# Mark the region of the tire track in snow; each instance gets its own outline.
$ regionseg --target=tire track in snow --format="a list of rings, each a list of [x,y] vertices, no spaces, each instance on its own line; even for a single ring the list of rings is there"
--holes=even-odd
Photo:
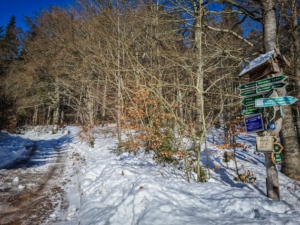
[[[39,148],[35,141],[31,157],[28,160],[20,162],[11,167],[7,170],[1,170],[0,174],[3,180],[7,183],[11,183],[6,190],[0,192],[1,203],[0,204],[0,224],[33,224],[31,225],[42,224],[47,221],[50,215],[56,207],[60,206],[60,210],[66,210],[68,207],[68,203],[63,189],[58,185],[60,180],[59,179],[63,173],[65,165],[63,164],[67,154],[55,146],[51,143],[53,151],[50,160],[47,160],[46,165],[47,168],[45,172],[41,168],[35,167],[31,167],[35,160],[40,160],[39,151],[44,151]],[[15,177],[19,177],[20,181],[14,184],[11,180]],[[20,185],[27,188],[19,189]]]

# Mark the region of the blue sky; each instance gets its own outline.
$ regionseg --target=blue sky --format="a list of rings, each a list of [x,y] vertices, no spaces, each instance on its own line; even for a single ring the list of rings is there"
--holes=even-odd
[[[16,25],[22,27],[22,29],[26,29],[26,27],[24,21],[24,16],[33,16],[35,12],[39,11],[43,8],[49,8],[49,5],[52,5],[64,7],[69,5],[71,3],[75,1],[73,0],[0,0],[0,26],[4,26],[4,28],[5,28],[9,21],[12,15],[15,15],[17,23]]]

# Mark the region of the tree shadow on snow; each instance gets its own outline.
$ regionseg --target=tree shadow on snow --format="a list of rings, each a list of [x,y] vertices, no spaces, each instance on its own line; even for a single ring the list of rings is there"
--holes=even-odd
[[[236,151],[236,155],[235,153],[236,158],[242,160],[240,161],[245,161],[251,160],[251,163],[257,165],[261,164],[261,165],[265,166],[265,162],[264,158],[261,160],[254,157],[253,156],[252,154],[245,152],[242,153],[238,151]],[[258,154],[260,154],[259,152]],[[248,157],[248,160],[247,159]]]
[[[211,155],[210,153],[214,151],[214,150],[208,148],[206,153],[206,150],[203,151],[201,157],[201,162],[205,167],[215,171],[213,172],[220,176],[218,180],[222,182],[223,184],[238,188],[245,189],[246,189],[259,192],[261,194],[265,195],[264,191],[254,184],[249,184],[233,181],[233,177],[229,176],[227,169],[225,167],[227,166],[225,162],[223,162],[222,158],[220,158],[218,154],[216,155]],[[236,158],[241,160],[242,161],[246,161],[246,157],[249,157],[253,164],[261,164],[265,165],[265,163],[261,160],[257,159],[254,157],[249,153],[236,151]],[[222,167],[218,168],[215,168],[215,165],[219,165]]]
[[[230,177],[228,175],[225,168],[218,168],[220,169],[215,169],[214,172],[220,176],[221,182],[232,187],[234,187],[244,189],[248,189],[253,191],[254,190],[258,192],[263,195],[266,195],[266,193],[259,187],[254,184],[255,185],[251,184],[251,185],[243,183],[237,182],[236,182]]]
[[[27,143],[25,147],[26,151],[25,151],[16,159],[1,167],[0,169],[12,170],[22,168],[24,169],[37,167],[45,165],[48,163],[52,163],[55,162],[56,158],[65,153],[65,145],[72,142],[72,137],[68,135],[65,135],[60,138],[48,140],[31,140],[31,144],[27,144],[29,139],[19,136],[15,136],[12,138],[13,142],[18,143]]]

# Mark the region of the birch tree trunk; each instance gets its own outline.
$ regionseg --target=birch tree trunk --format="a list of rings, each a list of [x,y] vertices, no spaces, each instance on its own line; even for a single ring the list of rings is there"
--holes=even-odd
[[[55,77],[55,81],[54,86],[55,84],[54,90],[55,88],[54,92],[53,101],[54,108],[53,117],[53,123],[54,125],[58,125],[59,121],[59,115],[60,99],[60,95],[59,90],[58,81],[57,77]]]
[[[51,107],[49,104],[47,111],[47,118],[46,125],[50,125],[50,119],[51,111]]]
[[[36,106],[35,105],[33,114],[33,118],[32,122],[35,127],[38,123],[38,106]]]
[[[94,127],[95,123],[94,106],[95,108],[94,104],[95,102],[94,100],[91,91],[92,93],[92,88],[90,87],[87,88],[87,94],[86,92],[87,97],[87,101],[86,106],[87,106],[87,110],[88,116],[87,114],[88,120],[88,124],[89,122],[90,127]]]
[[[195,15],[195,46],[197,53],[197,69],[196,80],[197,78],[196,85],[196,92],[197,90],[196,97],[196,106],[197,110],[196,115],[196,127],[198,127],[199,132],[201,128],[202,130],[203,123],[201,115],[201,104],[201,100],[203,92],[203,68],[202,47],[202,8],[203,0],[198,0],[200,1],[195,1],[194,5]]]
[[[201,182],[201,164],[200,160],[201,152],[201,146],[203,142],[205,133],[204,109],[203,88],[203,81],[204,77],[203,72],[203,66],[202,43],[202,29],[203,7],[203,0],[199,0],[194,2],[195,20],[195,45],[197,53],[197,59],[196,90],[197,91],[196,96],[196,130],[199,134],[197,154],[197,182]]]
[[[102,102],[101,111],[101,119],[104,120],[106,116],[106,104],[107,88],[107,75],[105,75],[105,78],[103,90]]]
[[[275,5],[275,1],[273,0],[261,0],[261,2],[263,10],[263,16],[264,36],[264,44],[265,52],[273,51],[276,46],[277,31],[276,22],[275,12],[274,9]]]
[[[118,16],[117,32],[118,38],[117,45],[118,50],[117,48],[117,90],[118,88],[117,95],[118,104],[117,113],[117,134],[119,143],[121,143],[122,139],[121,134],[121,124],[122,106],[122,89],[121,91],[122,85],[122,78],[120,72],[120,39],[119,35],[120,31],[120,20]]]

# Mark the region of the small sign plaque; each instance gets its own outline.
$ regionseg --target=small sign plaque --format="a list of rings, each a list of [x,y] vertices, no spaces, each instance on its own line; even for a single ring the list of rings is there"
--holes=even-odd
[[[257,147],[257,151],[262,152],[272,152],[274,151],[274,147],[273,136],[263,136],[261,137],[256,137]]]
[[[278,143],[274,143],[274,151],[278,154],[282,152],[284,148],[281,144]]]
[[[278,153],[272,153],[272,159],[271,157],[273,164],[277,165],[275,164],[281,164],[282,162],[282,154]]]
[[[263,131],[264,129],[264,125],[262,115],[261,113],[257,113],[259,114],[255,114],[245,117],[244,120],[246,128],[246,132],[248,133],[255,132]]]

